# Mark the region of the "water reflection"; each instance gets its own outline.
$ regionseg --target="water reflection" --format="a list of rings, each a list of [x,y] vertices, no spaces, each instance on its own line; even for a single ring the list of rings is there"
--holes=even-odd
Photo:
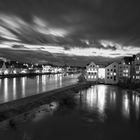
[[[46,77],[47,79],[46,75],[42,75],[41,79],[42,77],[42,90],[43,92],[46,91],[46,86],[47,88],[46,84],[47,80]]]
[[[13,95],[14,101],[17,97],[16,96],[17,93],[16,90],[17,92],[16,85],[17,87],[16,78],[13,78]]]
[[[130,112],[132,111],[132,107],[137,118],[138,120],[140,117],[140,97],[134,93],[135,94],[125,91],[127,90],[118,90],[118,87],[109,86],[103,85],[96,85],[98,86],[93,86],[90,88],[86,90],[81,91],[79,94],[79,101],[82,108],[83,109],[88,111],[89,112],[98,112],[99,116],[101,117],[106,116],[106,109],[108,109],[111,111],[113,111],[115,110],[119,113],[116,115],[122,115],[125,119],[129,119],[130,117]],[[120,108],[117,111],[116,109]]]
[[[0,80],[0,91],[1,89],[1,78]]]
[[[105,140],[103,139],[112,140],[118,140],[118,139],[122,140],[126,139],[131,140],[136,139],[134,140],[139,140],[140,136],[139,130],[140,126],[140,98],[137,94],[130,91],[123,90],[116,86],[102,85],[97,85],[90,88],[74,94],[71,99],[77,103],[71,108],[64,104],[62,108],[60,99],[57,101],[50,103],[52,104],[47,104],[35,109],[29,113],[25,115],[21,116],[21,118],[17,117],[16,123],[19,128],[17,131],[10,131],[4,132],[0,131],[0,135],[1,139],[12,140],[18,139],[16,135],[20,135],[19,140],[22,134],[17,132],[29,132],[26,135],[36,140],[40,140],[40,136],[44,140],[47,138],[50,140],[54,139],[58,139],[65,140],[69,138],[73,140],[78,139],[83,140],[87,139],[89,140],[96,139]],[[20,120],[26,121],[26,123],[19,124]],[[56,82],[59,83],[59,81]]]
[[[4,100],[7,101],[8,101],[8,78],[5,78],[4,81]]]
[[[21,79],[21,83],[22,89],[21,87],[22,93],[22,94],[23,99],[26,95],[25,96],[26,84],[26,77],[22,77]]]
[[[127,92],[123,95],[122,106],[122,111],[123,115],[127,118],[129,118],[130,110],[129,100]]]
[[[133,97],[133,104],[135,109],[136,115],[137,120],[139,118],[140,110],[140,97],[138,95],[134,94],[133,95],[132,99]]]
[[[59,85],[61,88],[62,84],[62,73],[59,77]]]
[[[94,111],[98,112],[100,118],[101,117],[105,116],[105,114],[106,101],[106,97],[107,91],[106,86],[102,85],[97,85],[99,86],[93,86],[86,91],[82,91],[80,94],[81,102],[83,108],[85,111],[85,109],[89,111],[89,112],[93,112]]]
[[[106,86],[103,85],[98,88],[96,86],[97,90],[96,90],[98,94],[97,93],[98,97],[97,95],[98,98],[97,99],[98,105],[97,105],[101,114],[104,113],[105,105],[106,100],[105,99],[106,94],[107,90],[106,92]]]
[[[58,75],[47,75],[37,76],[29,78],[30,77],[12,78],[8,78],[0,79],[0,103],[2,103],[13,100],[26,97],[26,96],[30,96],[36,94],[47,91],[52,90],[57,88],[67,86],[76,83],[77,81],[78,74],[72,75],[73,76],[69,75],[65,76],[61,74],[56,74]]]
[[[35,77],[37,78],[36,83],[37,81],[37,87],[36,85],[37,89],[37,93],[39,93],[39,89],[40,77],[39,76]]]

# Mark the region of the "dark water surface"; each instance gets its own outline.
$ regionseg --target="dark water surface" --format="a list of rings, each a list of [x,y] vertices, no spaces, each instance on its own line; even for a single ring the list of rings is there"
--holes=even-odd
[[[140,140],[140,97],[133,92],[124,90],[118,87],[111,86],[105,85],[97,85],[87,89],[75,94],[70,98],[70,102],[68,103],[63,98],[62,100],[53,102],[51,105],[45,105],[37,109],[30,114],[20,117],[19,117],[14,121],[16,125],[13,127],[5,124],[1,124],[0,131],[0,140]]]
[[[72,74],[65,76],[61,74],[58,74],[54,75],[46,75],[30,77],[31,78],[27,77],[13,78],[8,78],[0,79],[0,103],[2,103],[18,99],[37,94],[39,94],[39,93],[51,90],[70,85],[76,83],[77,81],[78,74],[72,75],[74,74]]]

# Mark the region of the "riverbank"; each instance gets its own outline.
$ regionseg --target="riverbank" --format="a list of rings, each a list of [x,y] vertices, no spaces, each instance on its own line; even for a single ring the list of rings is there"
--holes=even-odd
[[[50,103],[55,100],[61,98],[67,94],[70,94],[78,92],[83,89],[89,88],[93,83],[89,82],[84,82],[86,83],[80,83],[73,85],[61,88],[47,92],[46,92],[36,95],[31,96],[17,100],[6,103],[0,104],[0,121],[3,121],[16,116],[29,111],[33,109],[42,105]]]
[[[22,74],[14,74],[4,75],[0,75],[0,79],[8,78],[12,78],[25,77],[31,77],[39,75],[49,75],[60,74],[62,73],[24,73]]]
[[[59,73],[52,73],[48,72],[50,73],[26,73],[12,74],[4,75],[0,75],[0,79],[8,78],[12,78],[25,77],[31,77],[39,75],[50,75],[61,74],[65,74],[63,75],[68,74],[77,74],[79,73],[70,72],[64,73],[66,74],[62,73],[58,72]]]

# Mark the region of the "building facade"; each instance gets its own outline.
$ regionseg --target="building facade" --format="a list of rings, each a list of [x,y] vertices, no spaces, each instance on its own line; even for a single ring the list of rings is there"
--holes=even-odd
[[[139,82],[140,80],[140,54],[137,54],[134,59],[133,63],[132,64],[132,80],[135,82]]]
[[[131,70],[132,66],[132,63],[133,57],[124,57],[119,64],[119,81],[122,82],[127,81],[125,80],[130,80],[132,76],[132,68]]]
[[[86,74],[85,74],[87,81],[94,81],[94,82],[98,81],[98,72],[99,66],[97,65],[93,62],[92,62],[86,66]]]
[[[105,84],[117,84],[119,81],[119,64],[115,62],[111,64],[105,68]]]
[[[5,62],[1,62],[0,71],[0,75],[4,75],[9,73],[9,71],[6,66]]]

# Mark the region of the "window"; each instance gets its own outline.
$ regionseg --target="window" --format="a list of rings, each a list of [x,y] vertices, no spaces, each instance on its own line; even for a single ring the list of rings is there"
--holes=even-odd
[[[112,68],[111,71],[113,71]]]
[[[111,79],[113,78],[111,77],[110,77]]]
[[[114,69],[116,66],[117,65],[114,65]]]
[[[109,79],[109,77],[106,78]]]
[[[116,76],[114,76],[114,81],[116,81]]]
[[[114,72],[116,72],[116,69],[114,69]]]

